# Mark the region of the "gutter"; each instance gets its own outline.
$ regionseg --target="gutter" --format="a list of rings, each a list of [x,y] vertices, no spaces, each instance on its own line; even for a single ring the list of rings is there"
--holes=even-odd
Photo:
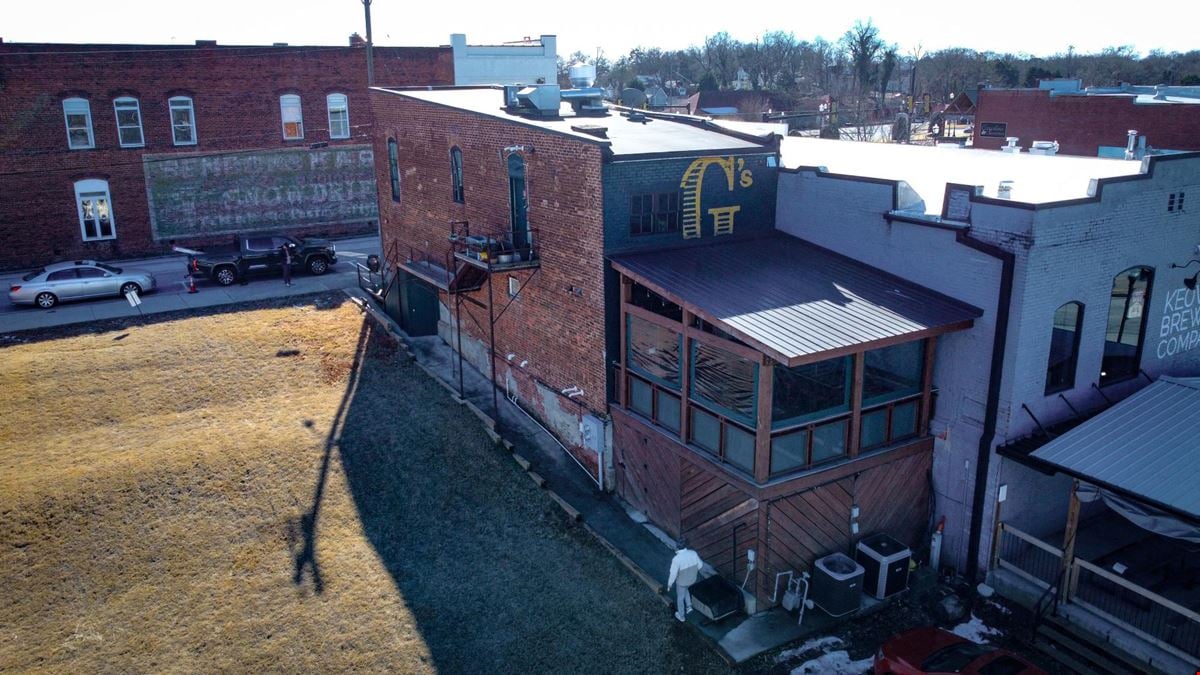
[[[956,242],[1000,261],[1002,266],[999,291],[997,299],[995,328],[993,340],[984,423],[978,449],[972,502],[966,577],[973,580],[979,573],[978,557],[981,545],[985,499],[987,495],[986,481],[990,465],[991,445],[995,439],[1012,295],[1015,270],[1015,254],[997,246],[970,236],[970,225],[928,220],[915,216],[908,216],[895,212],[887,212],[884,218],[890,222],[896,221],[954,230]]]

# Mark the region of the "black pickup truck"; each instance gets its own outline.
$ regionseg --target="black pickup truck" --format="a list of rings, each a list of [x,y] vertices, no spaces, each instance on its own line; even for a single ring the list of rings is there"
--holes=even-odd
[[[323,239],[302,239],[281,235],[236,236],[234,243],[227,246],[210,248],[203,251],[191,251],[188,261],[189,274],[206,277],[225,287],[251,274],[258,273],[280,273],[284,258],[282,248],[287,245],[291,258],[291,268],[296,269],[305,269],[313,275],[323,275],[336,261],[336,246]]]

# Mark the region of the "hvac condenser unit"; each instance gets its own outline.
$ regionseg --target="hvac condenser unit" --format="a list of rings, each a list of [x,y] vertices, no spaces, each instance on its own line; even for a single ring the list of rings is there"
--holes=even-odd
[[[858,544],[856,550],[856,558],[866,571],[864,579],[864,592],[878,599],[883,599],[907,589],[909,566],[911,555],[910,549],[888,535],[880,533],[863,539]]]
[[[832,616],[839,617],[857,611],[860,607],[864,568],[848,556],[839,552],[831,554],[816,560],[812,577],[810,597],[814,604]]]

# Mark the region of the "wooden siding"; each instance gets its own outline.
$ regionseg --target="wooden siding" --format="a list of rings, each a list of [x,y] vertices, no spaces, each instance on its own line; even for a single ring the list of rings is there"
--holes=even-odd
[[[747,493],[731,485],[719,474],[708,467],[685,459],[681,467],[681,521],[683,532],[689,543],[705,561],[731,580],[741,580],[745,575],[747,549],[757,549],[758,535],[758,502]],[[734,546],[736,530],[736,551]]]
[[[680,534],[680,457],[660,446],[660,442],[656,442],[652,434],[632,424],[616,424],[614,428],[614,446],[617,465],[617,491],[620,497],[636,508],[644,512],[651,521],[675,538]]]

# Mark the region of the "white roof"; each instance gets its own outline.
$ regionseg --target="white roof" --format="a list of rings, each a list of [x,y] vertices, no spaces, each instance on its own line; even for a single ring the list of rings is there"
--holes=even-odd
[[[951,183],[982,186],[984,196],[997,197],[1000,181],[1012,181],[1010,201],[1041,204],[1088,197],[1092,179],[1140,174],[1143,163],[1129,160],[1056,155],[1052,156],[1004,153],[1000,151],[793,137],[786,137],[781,144],[781,164],[787,168],[821,166],[831,173],[904,181],[924,200],[924,214],[941,214],[946,184]]]

